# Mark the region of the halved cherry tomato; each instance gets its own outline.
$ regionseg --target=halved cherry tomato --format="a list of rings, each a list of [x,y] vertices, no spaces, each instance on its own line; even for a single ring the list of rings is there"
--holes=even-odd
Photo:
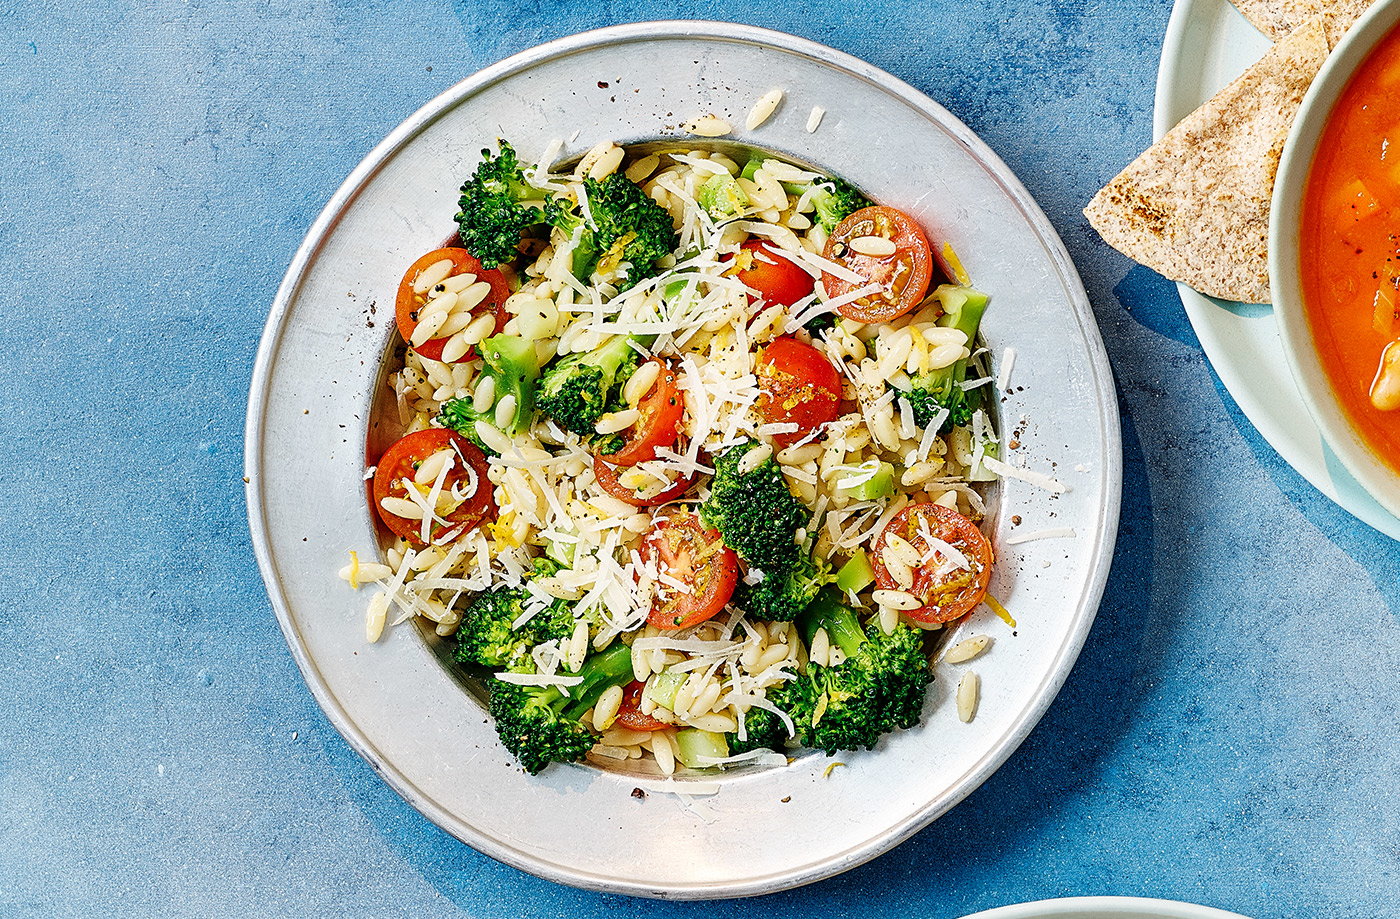
[[[651,732],[668,728],[670,724],[656,719],[642,712],[640,706],[645,684],[634,680],[625,687],[623,699],[612,726],[640,732]]]
[[[623,447],[616,452],[603,455],[607,462],[617,465],[631,465],[655,459],[659,449],[674,445],[679,438],[685,405],[675,372],[663,361],[653,358],[650,362],[661,366],[656,382],[641,399],[637,407],[640,412],[640,419],[623,433],[626,439]]]
[[[744,285],[758,292],[762,299],[769,303],[790,306],[813,292],[815,283],[813,278],[792,260],[774,251],[778,247],[756,240],[750,240],[742,245],[741,250],[734,257],[734,274]]]
[[[445,259],[453,264],[447,278],[467,274],[475,275],[476,281],[490,284],[490,291],[483,301],[471,311],[473,318],[493,311],[496,318],[495,333],[499,333],[510,319],[503,303],[511,294],[510,282],[499,269],[486,270],[467,250],[459,248],[443,248],[427,253],[414,262],[405,274],[399,286],[396,301],[396,322],[400,335],[409,343],[418,324],[420,310],[426,305],[431,290],[421,293],[415,292],[413,285],[424,270]],[[448,337],[430,339],[414,349],[417,353],[432,360],[440,360]],[[457,362],[473,359],[477,351],[472,347]]]
[[[670,630],[686,628],[708,620],[724,609],[736,587],[738,575],[738,556],[723,543],[718,531],[705,529],[694,514],[678,512],[657,519],[652,530],[643,542],[640,553],[644,566],[656,559],[663,573],[687,586],[689,590],[682,590],[671,584],[659,583],[648,622],[658,628]]]
[[[838,308],[840,315],[858,322],[869,323],[885,322],[908,313],[924,299],[931,277],[932,255],[927,237],[914,219],[893,207],[875,206],[856,211],[845,218],[832,230],[824,250],[824,257],[861,275],[865,280],[856,283],[827,273],[823,275],[823,284],[829,298],[835,299],[873,282],[881,285],[881,290],[865,295]],[[894,252],[887,255],[869,255],[856,251],[851,242],[865,237],[873,237],[894,243]]]
[[[651,497],[642,497],[620,482],[616,468],[595,456],[594,461],[594,471],[597,482],[607,493],[635,507],[648,507],[661,505],[681,496],[693,486],[696,480],[693,474],[679,476],[672,486]]]
[[[985,596],[992,570],[993,556],[991,546],[975,524],[957,511],[932,503],[919,503],[906,506],[888,524],[875,543],[873,559],[877,586],[883,589],[906,590],[925,603],[921,608],[903,613],[912,620],[924,623],[939,623],[958,619],[976,607]],[[928,556],[933,546],[926,536],[945,542],[966,557],[968,567],[957,566],[940,552],[931,559],[914,568],[913,588],[900,587],[883,561],[885,547],[893,534],[906,539],[922,557]]]
[[[816,348],[790,337],[779,337],[764,347],[757,361],[756,371],[760,393],[755,407],[767,423],[795,423],[800,426],[796,432],[775,435],[774,439],[782,446],[801,439],[820,425],[834,421],[839,415],[842,388],[839,374],[827,358]]]
[[[482,451],[462,435],[448,429],[429,428],[406,435],[388,448],[378,463],[372,486],[373,504],[380,518],[393,533],[421,547],[422,520],[396,515],[383,507],[383,498],[390,497],[408,500],[405,479],[411,482],[422,463],[431,456],[445,449],[454,449],[453,463],[444,480],[438,503],[438,516],[447,523],[433,522],[429,535],[431,543],[445,542],[495,516],[497,511],[491,484],[487,478],[488,464]],[[425,499],[433,483],[418,488],[419,495]]]

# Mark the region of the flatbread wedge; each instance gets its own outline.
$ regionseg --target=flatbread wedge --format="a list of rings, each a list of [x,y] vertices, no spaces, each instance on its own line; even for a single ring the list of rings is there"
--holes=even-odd
[[[1342,37],[1350,27],[1377,0],[1322,0],[1320,6],[1326,18],[1329,46],[1334,49]]]
[[[1277,40],[1283,38],[1314,15],[1328,16],[1329,42],[1333,47],[1350,26],[1376,0],[1231,0],[1234,4],[1253,25],[1271,38]]]
[[[1250,23],[1272,39],[1277,40],[1285,37],[1300,25],[1321,12],[1321,8],[1330,5],[1329,0],[1231,0]]]
[[[1323,18],[1315,17],[1294,30],[1236,80],[1187,117],[1101,189],[1083,212],[1105,241],[1124,254],[1170,278],[1217,298],[1252,303],[1268,302],[1267,242],[1270,201],[1282,146],[1305,93],[1329,52]]]

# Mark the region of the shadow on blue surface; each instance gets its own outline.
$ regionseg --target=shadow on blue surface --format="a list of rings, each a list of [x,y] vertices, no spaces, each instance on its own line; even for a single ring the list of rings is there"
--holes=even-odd
[[[1260,464],[1272,481],[1306,519],[1353,560],[1368,570],[1393,616],[1400,612],[1400,543],[1370,526],[1364,524],[1321,492],[1289,465],[1252,425],[1216,374],[1212,373],[1212,380],[1234,424]],[[1339,492],[1351,495],[1352,500],[1369,504],[1384,513],[1344,466],[1329,447],[1324,444],[1323,450],[1328,472]]]

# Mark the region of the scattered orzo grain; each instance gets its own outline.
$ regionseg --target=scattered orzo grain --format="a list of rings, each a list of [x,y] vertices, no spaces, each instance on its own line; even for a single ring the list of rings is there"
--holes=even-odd
[[[959,642],[950,648],[943,656],[943,661],[952,664],[962,663],[973,660],[983,654],[991,646],[992,638],[986,635],[977,635]]]
[[[956,692],[956,701],[958,716],[962,722],[967,723],[974,719],[978,706],[980,691],[980,678],[975,671],[967,671],[960,680]]]

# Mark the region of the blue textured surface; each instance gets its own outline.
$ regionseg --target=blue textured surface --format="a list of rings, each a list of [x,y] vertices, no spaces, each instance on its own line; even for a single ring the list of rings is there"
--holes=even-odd
[[[1150,895],[1209,903],[1258,917],[1392,916],[1400,887],[1394,754],[1397,747],[1397,547],[1325,501],[1255,435],[1205,363],[1171,285],[1106,249],[1078,213],[1090,194],[1148,141],[1152,86],[1169,0],[966,0],[950,3],[763,0],[740,13],[746,21],[829,43],[907,79],[967,121],[1020,175],[1062,234],[1087,283],[1118,378],[1126,445],[1124,517],[1106,600],[1082,657],[1041,726],[993,779],[947,816],[894,852],[836,879],[757,903],[663,904],[590,894],[543,883],[477,855],[407,807],[352,753],[315,707],[278,632],[251,557],[241,492],[241,428],[252,355],[276,283],[313,216],[356,162],[406,114],[471,71],[541,41],[592,27],[651,18],[736,18],[733,6],[714,3],[390,0],[367,2],[101,0],[65,14],[32,2],[0,13],[0,272],[11,280],[0,341],[7,391],[0,429],[9,536],[0,560],[0,916],[739,916],[758,909],[802,916],[869,914],[945,919],[1007,903],[1068,894]]]

